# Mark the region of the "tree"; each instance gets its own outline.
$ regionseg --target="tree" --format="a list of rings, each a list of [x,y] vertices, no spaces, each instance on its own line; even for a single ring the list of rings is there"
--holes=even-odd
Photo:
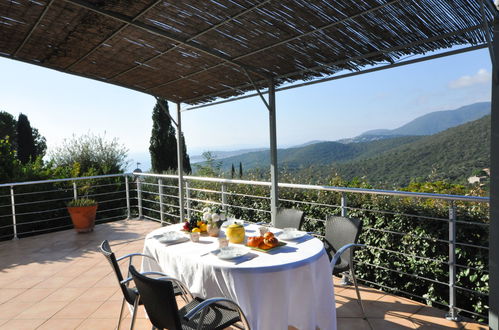
[[[35,143],[31,126],[27,116],[21,113],[18,118],[16,131],[17,135],[17,156],[21,163],[25,164],[32,160],[34,161],[37,155],[36,152]]]
[[[167,171],[172,171],[176,170],[178,166],[177,161],[177,146],[176,131],[172,124],[168,111],[168,105],[167,101],[163,100],[157,102],[154,108],[152,117],[153,121],[153,126],[151,134],[149,151],[150,151],[152,169],[154,172],[161,173]],[[182,149],[183,157],[184,172],[189,173],[191,172],[190,160],[186,150],[186,147],[183,134],[182,133],[183,151]]]
[[[242,178],[243,176],[243,171],[242,162],[240,162],[239,167],[239,178]]]
[[[231,178],[233,179],[235,176],[235,169],[234,164],[231,164]]]
[[[74,175],[98,175],[123,173],[128,165],[127,154],[128,150],[115,138],[109,141],[102,136],[97,136],[90,133],[79,137],[73,135],[71,139],[65,139],[62,145],[53,151],[50,155],[51,160],[56,167],[77,167],[79,172]]]
[[[34,142],[35,150],[36,157],[41,156],[41,157],[45,156],[46,150],[47,148],[46,141],[45,137],[42,136],[36,128],[32,128],[32,134]]]
[[[17,141],[16,132],[17,122],[13,115],[9,113],[4,111],[0,111],[0,139],[8,139],[13,148],[15,149],[14,141]]]
[[[190,158],[188,154],[187,155],[186,145],[183,132],[182,134],[181,132],[182,143],[183,161],[183,168],[185,173],[189,174],[193,171],[192,170],[190,162]]]
[[[196,174],[200,176],[215,177],[220,176],[220,172],[222,164],[222,162],[217,160],[213,154],[209,151],[205,152],[203,152],[202,156],[205,160],[203,163],[199,164],[193,164],[196,168]]]
[[[18,170],[21,166],[19,162],[15,157],[15,153],[12,146],[8,140],[4,139],[0,139],[0,183],[12,182],[16,180]]]

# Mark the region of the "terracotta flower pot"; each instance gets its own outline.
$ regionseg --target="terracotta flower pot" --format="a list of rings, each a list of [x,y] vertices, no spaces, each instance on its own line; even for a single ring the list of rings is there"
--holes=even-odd
[[[67,207],[69,213],[75,229],[77,232],[81,233],[93,231],[95,223],[96,213],[97,209],[97,205],[92,206],[70,207]]]

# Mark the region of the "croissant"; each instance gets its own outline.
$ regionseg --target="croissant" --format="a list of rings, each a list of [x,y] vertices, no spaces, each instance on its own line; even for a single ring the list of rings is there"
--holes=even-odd
[[[263,239],[269,239],[274,237],[274,234],[271,232],[266,232],[263,237],[265,238]]]
[[[272,238],[268,238],[263,240],[264,244],[265,244],[271,247],[274,247],[278,245],[278,239],[274,237],[270,237]]]

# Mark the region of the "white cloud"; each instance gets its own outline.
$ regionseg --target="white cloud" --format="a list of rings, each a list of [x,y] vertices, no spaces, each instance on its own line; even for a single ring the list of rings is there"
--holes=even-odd
[[[492,74],[485,69],[480,69],[477,73],[471,76],[466,75],[464,76],[459,77],[458,79],[454,80],[449,83],[449,87],[454,89],[467,87],[475,85],[484,84],[490,83],[491,75]]]

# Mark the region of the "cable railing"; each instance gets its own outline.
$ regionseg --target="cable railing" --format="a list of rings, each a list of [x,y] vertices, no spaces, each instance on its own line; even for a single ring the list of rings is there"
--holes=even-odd
[[[364,220],[364,229],[362,239],[368,248],[364,251],[358,250],[355,258],[360,275],[359,282],[449,309],[449,319],[457,319],[459,314],[472,315],[483,320],[487,319],[488,237],[488,198],[484,197],[316,185],[280,183],[280,206],[299,208],[305,212],[304,229],[323,239],[327,215],[355,216]],[[134,173],[4,184],[0,184],[0,240],[23,237],[72,227],[64,205],[67,201],[84,195],[98,200],[97,223],[136,217],[168,224],[180,222],[178,176],[147,173]],[[204,206],[216,206],[239,218],[255,222],[270,222],[270,182],[184,176],[184,209],[188,218],[199,216]],[[462,303],[470,300],[475,301],[473,305]],[[374,272],[378,277],[369,276]]]

